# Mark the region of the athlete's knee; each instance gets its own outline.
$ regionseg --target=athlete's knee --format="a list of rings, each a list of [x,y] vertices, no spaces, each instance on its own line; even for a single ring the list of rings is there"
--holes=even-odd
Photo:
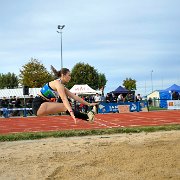
[[[38,110],[37,112],[37,116],[42,116],[46,114],[47,109],[47,105],[44,103],[42,104],[41,105]]]
[[[40,109],[37,111],[37,116],[42,116],[46,114],[45,111],[44,111]]]

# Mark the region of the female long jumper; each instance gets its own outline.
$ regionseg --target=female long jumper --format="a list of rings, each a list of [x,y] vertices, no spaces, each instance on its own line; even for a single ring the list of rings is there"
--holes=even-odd
[[[66,68],[62,68],[59,72],[52,65],[51,67],[56,76],[60,78],[49,82],[44,85],[38,94],[34,99],[32,105],[33,110],[34,114],[38,116],[42,116],[50,114],[54,114],[68,111],[76,124],[76,118],[73,111],[71,106],[68,100],[68,96],[69,97],[85,105],[90,106],[94,106],[98,103],[90,103],[77,96],[69,91],[64,85],[65,84],[69,82],[71,78],[70,70]],[[90,121],[94,119],[94,114],[91,110],[87,115],[87,119],[91,120]],[[52,97],[53,98],[57,98],[60,96],[62,100],[62,103],[56,102],[51,102]]]

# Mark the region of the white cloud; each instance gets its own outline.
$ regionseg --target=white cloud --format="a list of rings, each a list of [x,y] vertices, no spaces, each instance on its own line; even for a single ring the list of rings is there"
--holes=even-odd
[[[0,73],[14,72],[18,73],[20,68],[32,57],[36,58],[42,61],[49,70],[51,64],[60,68],[60,35],[56,32],[58,24],[65,24],[63,31],[63,62],[64,66],[71,68],[78,62],[82,61],[93,66],[99,71],[107,76],[108,81],[107,86],[107,92],[113,90],[119,86],[126,77],[136,78],[138,90],[145,94],[145,81],[146,83],[146,92],[151,91],[150,71],[153,70],[154,88],[168,87],[172,83],[180,84],[180,75],[179,71],[180,67],[179,63],[180,55],[179,51],[180,47],[179,23],[180,13],[179,8],[180,2],[176,0],[172,2],[168,0],[151,1],[135,0],[137,1],[107,0],[89,0],[65,1],[53,0],[55,1],[42,0],[30,1],[32,0],[22,1],[18,0],[12,1],[8,0],[1,3],[0,12],[1,27],[0,28]]]

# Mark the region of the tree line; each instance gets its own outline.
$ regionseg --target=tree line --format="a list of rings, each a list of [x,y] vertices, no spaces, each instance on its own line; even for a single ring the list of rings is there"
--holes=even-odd
[[[13,89],[18,87],[18,77],[13,73],[7,72],[9,73],[5,74],[0,73],[0,89],[8,88],[9,89]]]
[[[41,87],[46,83],[56,78],[52,71],[50,72],[46,69],[44,65],[37,59],[31,58],[29,62],[21,67],[19,76],[18,76],[13,73],[8,72],[7,74],[0,74],[0,89],[4,89],[6,88],[10,89],[17,88],[20,86],[26,85],[30,88],[37,88]],[[79,84],[87,84],[94,89],[98,89],[104,91],[107,81],[106,77],[104,73],[99,73],[97,69],[90,65],[82,62],[79,62],[72,68],[71,73],[71,78],[70,82],[65,87],[70,88],[74,86],[72,85]],[[130,78],[126,78],[123,82],[123,86],[127,89],[130,90],[136,90],[136,80],[134,80]]]

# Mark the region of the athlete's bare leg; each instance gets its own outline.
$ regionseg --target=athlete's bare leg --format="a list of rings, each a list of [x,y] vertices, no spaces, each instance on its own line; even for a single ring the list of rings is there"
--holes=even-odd
[[[43,102],[37,112],[37,116],[41,116],[45,115],[54,114],[67,111],[67,110],[63,103],[51,102],[44,102],[44,104]]]

